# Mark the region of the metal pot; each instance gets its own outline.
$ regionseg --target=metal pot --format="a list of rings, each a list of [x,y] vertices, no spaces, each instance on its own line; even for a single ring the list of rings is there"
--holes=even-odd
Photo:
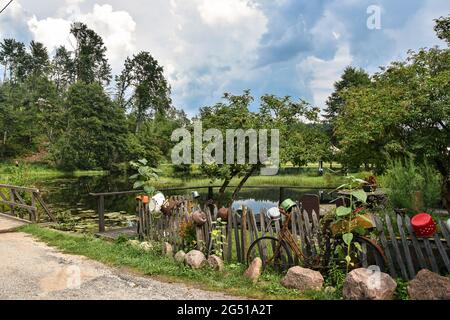
[[[197,210],[192,214],[192,218],[194,222],[197,226],[201,226],[205,224],[207,219],[206,215],[204,212]]]
[[[293,200],[288,198],[289,199],[284,200],[280,205],[280,207],[284,209],[287,212],[289,212],[293,207],[297,205]]]
[[[192,194],[193,199],[197,199],[200,198],[200,194],[196,191],[193,191]]]

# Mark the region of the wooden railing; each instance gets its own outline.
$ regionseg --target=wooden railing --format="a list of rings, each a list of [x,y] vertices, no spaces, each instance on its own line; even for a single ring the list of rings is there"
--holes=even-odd
[[[8,206],[10,210],[9,211],[10,216],[15,216],[19,215],[20,218],[23,218],[23,212],[16,209],[24,209],[28,212],[29,216],[29,221],[34,222],[38,222],[39,218],[38,213],[38,205],[40,205],[44,211],[49,217],[52,221],[56,221],[56,219],[41,197],[39,189],[4,184],[0,184],[0,203]],[[30,194],[30,199],[28,204],[25,198],[24,194],[28,194],[26,193]]]

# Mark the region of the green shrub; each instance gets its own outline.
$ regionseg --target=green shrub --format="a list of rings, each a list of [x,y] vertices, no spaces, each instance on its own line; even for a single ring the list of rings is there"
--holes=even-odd
[[[387,172],[383,178],[384,186],[387,187],[387,191],[391,204],[395,208],[401,208],[414,209],[413,196],[414,192],[419,191],[423,194],[423,208],[419,209],[425,209],[434,207],[439,203],[440,197],[440,181],[439,176],[435,169],[426,163],[418,166],[414,162],[412,158],[404,161],[399,160],[391,161],[388,166]]]

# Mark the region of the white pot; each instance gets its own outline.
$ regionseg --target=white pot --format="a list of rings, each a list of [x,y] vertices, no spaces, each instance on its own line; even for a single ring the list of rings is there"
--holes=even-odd
[[[446,225],[449,232],[450,232],[450,220],[449,218],[446,222]]]
[[[278,208],[277,207],[273,207],[273,208],[268,209],[266,213],[266,217],[271,220],[279,220],[281,216],[281,214]]]
[[[165,198],[163,194],[161,193],[157,193],[157,194],[153,196],[149,202],[149,208],[151,212],[160,212],[161,208],[165,201]]]

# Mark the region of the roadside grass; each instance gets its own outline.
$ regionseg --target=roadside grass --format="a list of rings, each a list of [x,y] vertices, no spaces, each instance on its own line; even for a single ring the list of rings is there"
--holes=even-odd
[[[32,235],[38,239],[66,253],[78,255],[82,255],[110,266],[127,269],[134,272],[158,278],[164,281],[182,282],[204,290],[217,291],[232,295],[258,299],[330,299],[335,298],[322,292],[301,294],[297,291],[283,287],[280,283],[283,275],[273,274],[263,274],[257,284],[253,284],[250,280],[243,276],[246,267],[241,264],[227,264],[223,274],[206,267],[199,270],[194,270],[186,266],[177,263],[172,259],[160,255],[160,248],[157,244],[152,251],[146,252],[125,242],[110,242],[87,235],[82,235],[62,232],[35,225],[26,225],[18,230]]]

